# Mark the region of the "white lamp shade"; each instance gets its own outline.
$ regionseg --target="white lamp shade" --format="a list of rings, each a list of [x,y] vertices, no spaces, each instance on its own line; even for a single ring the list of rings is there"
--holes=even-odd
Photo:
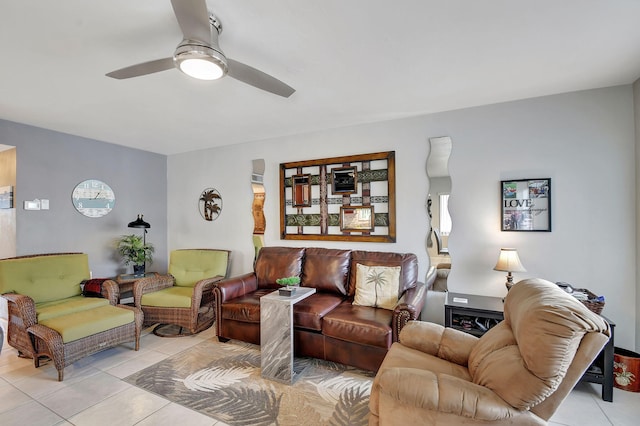
[[[511,272],[526,272],[526,270],[523,266],[520,260],[516,248],[502,248],[500,252],[499,258],[495,267],[494,266],[494,270],[498,271]]]

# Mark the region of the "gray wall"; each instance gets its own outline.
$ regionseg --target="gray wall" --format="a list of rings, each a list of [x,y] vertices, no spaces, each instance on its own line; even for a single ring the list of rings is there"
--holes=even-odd
[[[292,136],[169,156],[169,246],[218,246],[232,250],[232,273],[251,271],[253,254],[250,175],[252,159],[265,158],[266,224],[265,241],[266,245],[346,247],[383,251],[413,252],[418,255],[422,277],[430,266],[425,246],[427,227],[426,199],[429,187],[425,171],[428,138],[449,135],[454,142],[449,167],[452,182],[450,205],[453,227],[449,242],[453,266],[448,287],[453,291],[502,297],[505,293],[505,274],[493,270],[501,247],[516,247],[527,272],[514,274],[516,281],[528,277],[539,277],[554,281],[566,281],[606,296],[605,314],[616,322],[616,345],[632,349],[636,346],[636,267],[635,146],[632,86],[628,85],[512,102]],[[279,240],[279,163],[382,151],[396,150],[397,242],[392,244]],[[500,232],[500,181],[508,179],[552,177],[552,232]],[[196,209],[198,193],[208,186],[218,188],[224,200],[223,212],[215,222],[206,223]]]
[[[93,277],[110,277],[122,272],[130,272],[131,266],[125,267],[115,253],[113,240],[122,234],[141,233],[136,229],[126,228],[129,222],[135,220],[138,213],[142,213],[151,226],[146,239],[156,247],[155,262],[148,270],[167,271],[167,185],[166,156],[133,149],[7,121],[0,120],[0,144],[16,146],[17,160],[16,196],[16,255],[39,253],[75,251],[88,253]],[[110,185],[116,194],[115,208],[107,215],[101,218],[88,218],[77,212],[71,203],[71,192],[77,183],[90,178],[101,179]],[[28,211],[22,208],[24,200],[50,199],[50,210]]]

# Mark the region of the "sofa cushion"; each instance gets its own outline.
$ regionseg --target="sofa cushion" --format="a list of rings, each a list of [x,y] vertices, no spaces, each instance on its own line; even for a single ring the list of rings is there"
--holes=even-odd
[[[259,288],[280,288],[275,279],[293,276],[300,276],[302,269],[302,265],[305,248],[275,247],[264,247],[260,250],[255,266],[255,272]]]
[[[295,304],[293,309],[294,327],[304,328],[317,331],[321,331],[322,327],[322,321],[323,317],[337,306],[343,301],[343,297],[338,296],[334,294],[324,293],[316,293]]]
[[[254,323],[260,324],[260,297],[261,297],[274,291],[274,289],[266,288],[264,289],[260,289],[242,296],[229,300],[221,305],[221,319]]]
[[[168,271],[175,279],[175,286],[192,287],[200,280],[217,276],[226,276],[227,272],[229,252],[225,250],[201,249],[190,249],[186,250],[175,250],[170,253],[170,261]]]
[[[399,343],[394,343],[381,365],[380,370],[397,367],[407,367],[431,371],[437,374],[447,374],[461,379],[467,381],[471,381],[471,377],[466,367],[443,359],[437,356],[431,355],[416,349],[405,346]]]
[[[43,326],[48,327],[58,332],[62,337],[63,342],[67,343],[111,329],[128,324],[134,321],[134,311],[117,307],[110,305],[100,307],[60,316],[40,322]]]
[[[408,253],[407,254],[387,252],[353,251],[351,258],[348,296],[354,296],[356,287],[356,276],[355,272],[357,269],[356,265],[359,263],[363,265],[372,266],[401,266],[399,290],[398,288],[399,297],[408,289],[415,287],[417,283],[418,271],[418,263],[417,258],[414,254]]]
[[[376,307],[386,309],[394,309],[398,301],[398,295],[399,279],[401,267],[373,266],[368,266],[357,263],[356,278],[356,288],[355,297],[353,303],[355,305]]]
[[[301,285],[307,287],[312,287],[316,288],[318,292],[329,292],[343,295],[347,294],[351,250],[344,250],[320,248],[307,248],[305,252]]]
[[[37,303],[47,302],[81,295],[80,283],[90,278],[90,273],[87,254],[75,253],[71,254],[60,254],[29,256],[0,260],[0,294],[12,292],[29,296]]]
[[[163,307],[186,308],[191,308],[191,302],[194,291],[192,287],[182,286],[173,286],[141,295],[141,306]]]
[[[81,296],[76,296],[69,298],[36,304],[36,313],[38,322],[39,322],[59,316],[103,306],[109,305],[109,300],[101,298],[89,298]]]
[[[355,306],[349,301],[345,301],[324,317],[322,325],[322,333],[326,336],[355,343],[385,348],[389,348],[392,343],[392,333],[391,324],[393,315],[393,311],[388,310],[362,306]]]

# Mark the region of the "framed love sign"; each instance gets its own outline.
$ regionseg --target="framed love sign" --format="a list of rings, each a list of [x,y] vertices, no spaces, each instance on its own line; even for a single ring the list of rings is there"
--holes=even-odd
[[[551,178],[542,178],[540,179],[528,179],[501,181],[501,231],[532,231],[551,232]]]

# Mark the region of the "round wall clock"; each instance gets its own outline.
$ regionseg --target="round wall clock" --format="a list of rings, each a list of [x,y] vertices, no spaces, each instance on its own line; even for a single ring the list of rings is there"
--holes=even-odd
[[[89,179],[77,184],[72,193],[72,202],[77,211],[87,217],[96,218],[104,216],[110,212],[115,207],[115,196],[114,192],[108,184],[96,179]]]

